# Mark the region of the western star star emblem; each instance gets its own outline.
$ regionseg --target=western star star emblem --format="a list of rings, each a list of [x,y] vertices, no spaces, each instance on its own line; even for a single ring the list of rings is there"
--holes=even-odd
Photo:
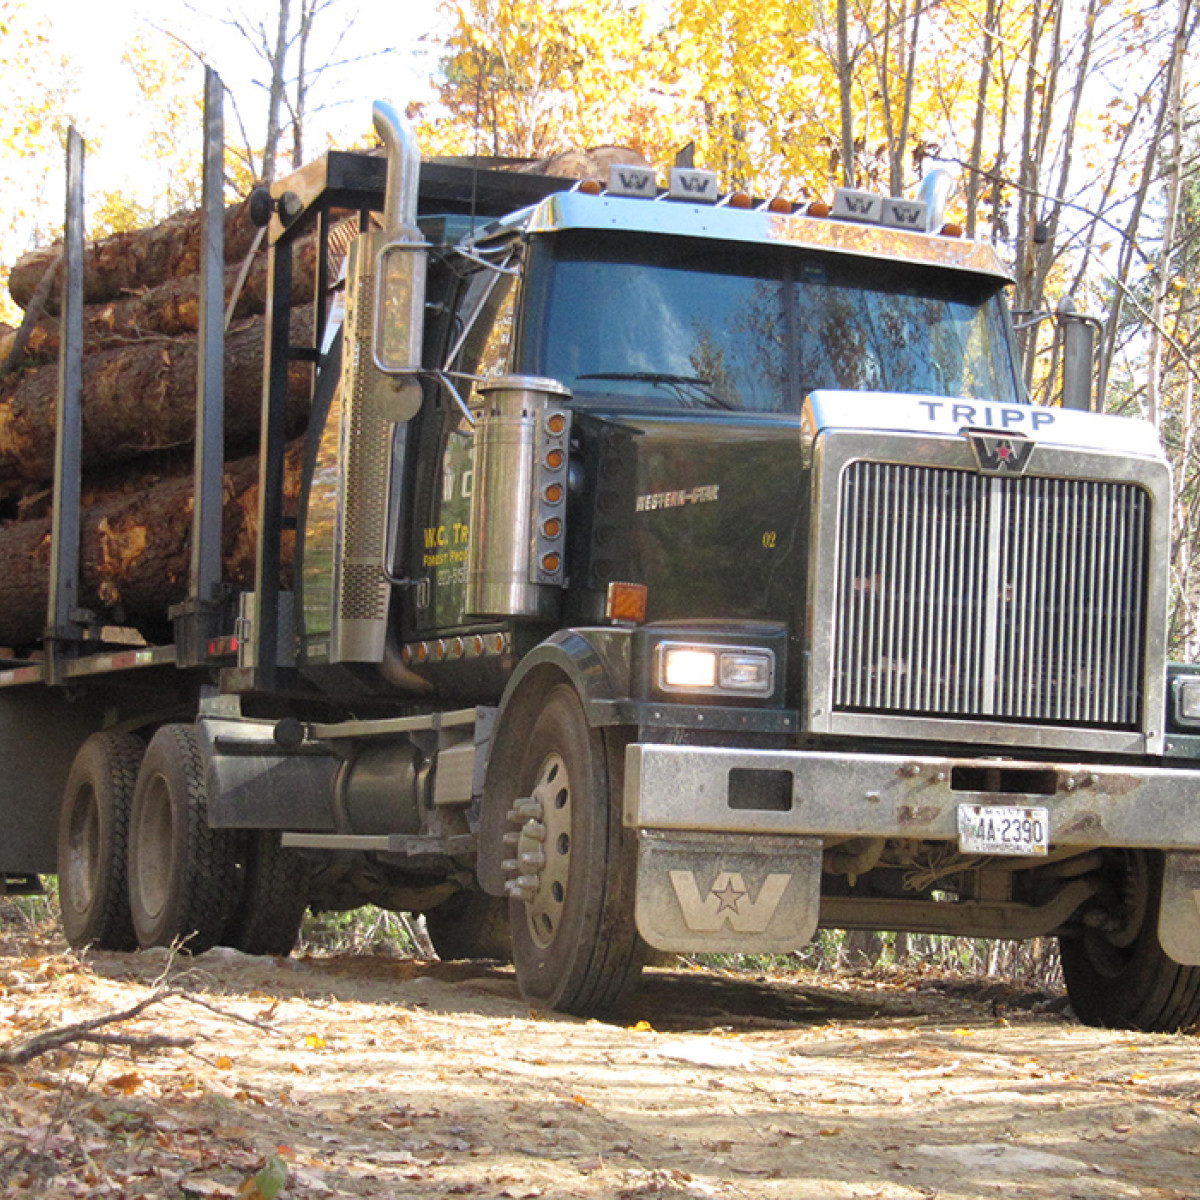
[[[965,427],[959,432],[969,440],[980,470],[986,473],[1001,474],[1020,474],[1024,472],[1035,443],[1023,434],[1009,433],[1003,434],[971,427]]]
[[[747,894],[744,890],[737,888],[731,878],[726,883],[723,889],[712,889],[712,895],[719,899],[718,912],[728,911],[737,912],[740,899]]]

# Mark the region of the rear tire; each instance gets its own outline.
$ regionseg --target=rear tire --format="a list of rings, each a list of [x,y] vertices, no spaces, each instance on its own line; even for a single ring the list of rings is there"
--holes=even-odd
[[[296,943],[308,904],[309,864],[299,853],[281,846],[281,834],[273,830],[251,830],[242,835],[241,874],[238,903],[225,929],[222,943],[249,954],[282,957],[289,955]]]
[[[506,962],[512,960],[508,901],[474,889],[460,892],[423,914],[430,940],[439,957],[444,960],[485,959]]]
[[[189,726],[174,724],[161,727],[149,744],[139,772],[132,805],[129,850],[130,911],[140,947],[179,943],[191,953],[200,953],[218,943],[237,895],[237,832],[209,827],[203,755],[195,731]]]
[[[519,850],[542,851],[546,859],[540,867],[521,866],[509,874],[533,880],[533,887],[509,902],[513,958],[522,994],[536,1006],[587,1017],[617,1008],[636,986],[645,950],[634,923],[635,865],[631,832],[624,828],[620,805],[621,747],[588,724],[578,697],[571,687],[562,683],[550,691],[532,729],[506,797],[514,804],[512,822],[522,832]]]
[[[93,946],[101,950],[126,951],[138,948],[128,900],[126,861],[131,804],[145,745],[132,734],[98,733],[88,738],[77,753],[66,784],[60,815],[57,846],[60,904],[64,934],[72,947]]]
[[[1087,1025],[1155,1032],[1175,1032],[1200,1022],[1200,968],[1180,965],[1164,953],[1157,936],[1163,866],[1161,852],[1128,851],[1113,859],[1110,876],[1113,885],[1106,907],[1112,919],[1111,929],[1083,928],[1060,937],[1060,951],[1064,977],[1071,1003],[1079,1020]]]

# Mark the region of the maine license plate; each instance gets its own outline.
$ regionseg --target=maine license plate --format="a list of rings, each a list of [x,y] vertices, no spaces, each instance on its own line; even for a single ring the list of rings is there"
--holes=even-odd
[[[982,806],[962,804],[958,806],[958,823],[959,847],[962,852],[974,854],[1035,856],[1046,855],[1048,851],[1049,817],[1048,810],[1043,807],[1005,806]]]

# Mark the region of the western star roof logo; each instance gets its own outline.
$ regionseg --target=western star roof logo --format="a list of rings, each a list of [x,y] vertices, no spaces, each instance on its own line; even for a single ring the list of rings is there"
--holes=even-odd
[[[1015,433],[1003,434],[966,427],[959,432],[969,440],[980,470],[985,473],[998,474],[1022,474],[1026,468],[1035,443],[1024,435]]]

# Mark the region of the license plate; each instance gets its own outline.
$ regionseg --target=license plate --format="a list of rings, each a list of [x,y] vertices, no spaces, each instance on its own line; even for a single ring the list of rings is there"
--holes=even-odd
[[[1047,855],[1048,850],[1049,816],[1045,807],[1009,806],[983,806],[962,804],[957,807],[959,846],[961,852],[975,854],[1033,856]]]

